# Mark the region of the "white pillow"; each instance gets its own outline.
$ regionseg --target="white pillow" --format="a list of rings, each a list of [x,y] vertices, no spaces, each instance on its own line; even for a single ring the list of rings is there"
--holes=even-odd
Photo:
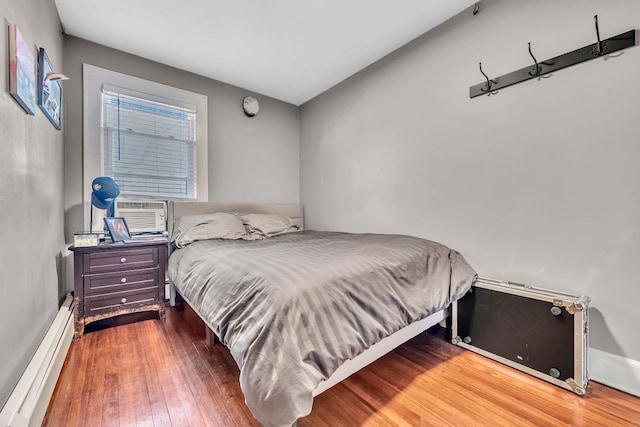
[[[229,213],[218,212],[213,214],[193,215],[185,215],[177,219],[173,231],[172,240],[177,247],[181,248],[195,241],[213,239],[251,239],[241,220],[237,215]]]
[[[250,234],[254,235],[258,234],[266,237],[270,237],[286,233],[297,231],[298,227],[292,223],[291,219],[285,215],[269,214],[241,214],[242,222],[247,228]]]

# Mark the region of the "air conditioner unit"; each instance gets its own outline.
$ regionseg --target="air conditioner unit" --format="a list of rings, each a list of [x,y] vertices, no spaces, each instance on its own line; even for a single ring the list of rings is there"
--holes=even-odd
[[[137,200],[116,200],[115,205],[115,216],[124,217],[131,233],[142,232],[159,232],[167,230],[166,217],[167,219],[167,205],[165,201]]]
[[[131,233],[150,232],[162,232],[167,230],[166,220],[167,218],[167,204],[165,201],[147,200],[139,200],[117,199],[115,203],[115,216],[120,216],[124,217]],[[97,233],[103,233],[104,229],[104,224],[103,219],[105,215],[106,211],[92,207],[93,213],[93,231]]]

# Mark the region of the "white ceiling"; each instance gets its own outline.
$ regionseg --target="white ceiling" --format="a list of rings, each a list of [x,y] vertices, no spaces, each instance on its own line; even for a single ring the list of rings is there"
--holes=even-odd
[[[298,105],[302,104],[473,4],[473,0],[183,0],[118,0],[100,1],[78,0],[55,0],[66,33],[75,36]]]

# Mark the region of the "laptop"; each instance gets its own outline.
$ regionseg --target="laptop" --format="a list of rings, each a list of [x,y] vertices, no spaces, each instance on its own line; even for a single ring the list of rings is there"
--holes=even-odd
[[[159,241],[166,240],[163,233],[157,233],[132,236],[126,222],[125,217],[105,217],[104,222],[113,243],[121,242],[125,243],[129,243],[155,241]]]

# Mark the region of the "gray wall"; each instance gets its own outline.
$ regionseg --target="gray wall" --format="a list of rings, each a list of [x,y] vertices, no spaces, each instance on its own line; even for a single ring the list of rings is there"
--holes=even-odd
[[[64,249],[63,228],[63,133],[56,130],[38,107],[34,117],[27,115],[11,96],[8,89],[8,38],[7,21],[17,25],[36,59],[39,46],[45,48],[53,64],[61,70],[63,62],[63,42],[58,15],[53,0],[0,0],[3,21],[0,33],[0,75],[4,90],[0,91],[0,221],[0,294],[3,302],[0,314],[0,407],[3,405],[41,340],[57,311],[64,289],[61,257]]]
[[[301,195],[307,227],[318,229],[405,233],[440,241],[461,251],[481,275],[592,296],[591,347],[640,361],[640,344],[635,329],[639,323],[640,209],[640,50],[637,46],[607,59],[599,59],[557,72],[553,76],[507,88],[498,94],[469,100],[468,87],[482,81],[478,61],[490,75],[498,76],[530,64],[526,43],[530,42],[540,61],[595,42],[593,15],[598,12],[603,39],[640,26],[640,2],[630,0],[608,1],[539,1],[487,0],[477,17],[468,10],[302,106],[301,115]]]
[[[297,203],[299,195],[298,171],[299,145],[299,108],[295,106],[219,82],[74,37],[65,37],[65,73],[72,78],[65,86],[65,99],[67,127],[65,146],[66,170],[65,176],[66,194],[65,200],[67,241],[71,241],[73,232],[83,228],[82,213],[82,155],[83,151],[82,92],[82,63],[89,64],[208,96],[208,156],[209,200],[223,202],[252,202]],[[242,99],[248,95],[254,95],[260,102],[260,113],[250,119],[242,112]]]

